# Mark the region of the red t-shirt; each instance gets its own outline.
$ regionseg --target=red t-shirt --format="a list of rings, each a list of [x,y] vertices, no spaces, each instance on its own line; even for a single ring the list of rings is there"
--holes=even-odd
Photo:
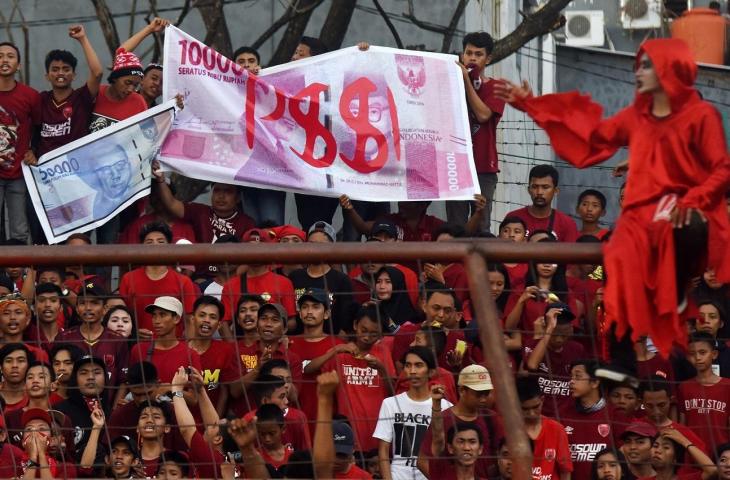
[[[161,220],[156,214],[147,214],[137,218],[128,225],[121,234],[119,239],[119,243],[128,244],[139,244],[139,232],[148,223]],[[173,244],[181,239],[185,239],[196,244],[196,237],[192,227],[189,223],[181,220],[176,220],[171,226],[173,237]]]
[[[199,243],[212,243],[220,236],[226,234],[230,234],[240,238],[245,231],[255,227],[255,224],[251,218],[242,212],[238,211],[228,218],[221,218],[216,214],[211,206],[195,203],[186,203],[184,206],[184,215],[183,219],[192,226],[196,237]]]
[[[419,221],[415,229],[410,228],[407,221],[402,217],[400,213],[393,213],[384,217],[397,225],[402,232],[403,236],[402,241],[430,241],[434,240],[434,232],[444,224],[443,220],[430,215],[424,215]]]
[[[144,312],[145,307],[153,303],[158,296],[172,296],[178,298],[183,304],[185,313],[193,312],[193,305],[198,295],[196,288],[188,277],[168,268],[166,275],[158,280],[152,280],[147,275],[143,266],[122,275],[119,292],[128,307],[134,311],[138,329],[147,329],[152,330],[152,319],[151,314]],[[178,333],[182,332],[184,319],[179,324]]]
[[[564,345],[560,352],[556,352],[547,349],[544,357],[533,374],[537,376],[541,391],[544,395],[543,414],[549,417],[555,417],[562,407],[568,402],[572,402],[569,384],[570,380],[570,367],[572,362],[585,357],[583,345],[570,339]],[[539,341],[533,340],[523,348],[524,360],[526,365],[528,357],[534,350]]]
[[[486,409],[482,411],[475,421],[479,425],[483,440],[482,444],[483,448],[482,456],[477,460],[476,469],[477,477],[488,477],[489,467],[496,463],[496,455],[499,443],[504,436],[504,428],[501,418],[494,411]],[[450,459],[442,452],[442,458],[435,458],[431,449],[432,437],[432,426],[429,427],[421,443],[420,454],[428,458],[430,478],[436,479],[456,477],[443,476],[443,463],[451,464]],[[452,408],[442,411],[444,432],[447,433],[459,419],[454,415]]]
[[[55,103],[52,91],[45,91],[40,93],[41,123],[40,139],[37,151],[38,158],[44,154],[89,134],[89,123],[95,100],[85,83],[81,88],[73,90],[70,96],[60,104]]]
[[[8,443],[3,443],[0,447],[0,478],[20,478],[23,474],[23,469],[21,465],[22,459],[25,452],[17,447]]]
[[[120,101],[112,100],[105,94],[110,85],[101,85],[91,117],[89,128],[89,132],[96,132],[113,124],[147,110],[147,105],[143,97],[137,93],[131,93],[127,97]]]
[[[240,378],[237,360],[232,343],[219,340],[212,340],[210,347],[204,353],[200,354],[200,360],[202,368],[201,372],[205,382],[207,393],[213,405],[216,406],[220,396],[221,388],[221,384],[226,385]],[[200,411],[195,410],[196,414]]]
[[[287,464],[289,458],[294,451],[290,445],[285,445],[284,452],[284,456],[282,460],[278,461],[271,457],[265,449],[262,448],[258,449],[261,456],[265,463],[273,467],[277,471],[283,466]]]
[[[499,171],[498,164],[496,133],[497,125],[503,113],[504,109],[505,103],[494,95],[494,88],[498,81],[493,79],[483,79],[482,83],[477,92],[478,96],[493,113],[487,121],[483,123],[479,123],[470,111],[469,117],[472,136],[474,158],[477,173],[496,173]]]
[[[513,266],[506,266],[509,277],[511,288],[514,289],[516,285],[524,284],[526,276],[528,272],[528,264],[524,263],[520,263]]]
[[[616,440],[628,423],[628,419],[618,412],[609,407],[605,407],[594,412],[586,413],[577,411],[575,402],[568,402],[561,410],[557,419],[565,428],[569,444],[574,469],[572,477],[578,479],[590,478],[591,466],[596,454],[601,450],[615,444]]]
[[[273,303],[280,303],[286,310],[288,315],[291,317],[296,315],[295,291],[292,282],[286,277],[269,271],[264,274],[254,277],[250,276],[246,276],[246,287],[245,292],[262,296],[266,302]],[[235,276],[226,282],[223,287],[221,299],[225,306],[225,314],[223,320],[230,322],[237,314],[236,308],[242,292],[240,276]]]
[[[681,383],[678,388],[677,401],[679,412],[684,414],[684,424],[690,428],[704,441],[705,445],[712,447],[720,445],[730,440],[730,432],[728,426],[730,415],[728,404],[730,400],[730,379],[720,378],[719,382],[713,385],[702,385],[695,378]]]
[[[167,384],[171,382],[179,367],[186,367],[191,366],[200,371],[202,370],[201,362],[199,354],[190,348],[183,342],[178,342],[178,344],[170,349],[165,350],[154,348],[150,356],[150,349],[152,345],[150,342],[142,342],[137,344],[132,348],[130,356],[130,365],[143,361],[148,361],[154,364],[157,369],[159,381],[163,384]]]
[[[225,460],[223,454],[206,441],[203,435],[196,431],[193,434],[188,452],[189,460],[192,465],[194,465],[197,473],[197,478],[213,478],[217,479],[223,477],[220,471],[220,466]]]
[[[336,345],[346,343],[337,336],[326,336],[315,342],[308,341],[300,336],[290,337],[288,348],[300,358],[302,370],[311,360],[325,354],[330,349]],[[309,419],[316,419],[317,415],[317,387],[316,378],[319,372],[312,374],[306,374],[302,373],[302,381],[298,387],[298,397],[299,407],[306,415]],[[310,433],[314,433],[314,423],[310,427]]]
[[[344,473],[335,473],[335,479],[363,480],[370,480],[373,478],[372,475],[353,464],[350,467],[348,471]]]
[[[0,91],[0,179],[6,179],[10,180],[22,178],[21,163],[30,145],[32,130],[33,125],[40,123],[40,95],[36,90],[17,81],[15,87],[8,91]]]
[[[355,435],[355,450],[366,451],[378,447],[378,440],[372,436],[376,426],[381,404],[384,398],[390,396],[384,379],[377,370],[370,367],[365,359],[356,357],[346,353],[341,353],[329,360],[322,368],[323,372],[336,371],[340,380],[340,386],[337,392],[337,411],[349,419]],[[391,378],[395,378],[395,369],[389,352],[376,345],[369,352],[384,364],[387,376]]]
[[[577,226],[574,220],[564,213],[556,209],[552,209],[555,213],[552,231],[560,242],[575,242],[578,236]],[[515,216],[523,220],[527,226],[528,234],[537,230],[547,230],[550,222],[550,216],[543,218],[538,218],[531,215],[528,210],[527,206],[508,213],[505,217]]]
[[[290,445],[296,451],[311,450],[311,441],[308,417],[300,410],[289,406],[284,413],[284,418],[286,427],[282,435],[282,443]],[[243,416],[244,420],[250,421],[256,414],[256,410],[251,410]]]
[[[563,425],[556,421],[546,417],[542,417],[542,427],[539,435],[534,441],[534,447],[533,454],[534,456],[532,473],[533,477],[546,480],[558,480],[560,477],[560,473],[573,471],[573,467],[571,459],[571,454],[568,442],[568,438]]]
[[[468,282],[468,278],[465,270],[463,264],[459,263],[452,263],[444,270],[443,274],[446,286],[454,290],[457,297],[462,303],[462,304],[470,298],[470,292]]]

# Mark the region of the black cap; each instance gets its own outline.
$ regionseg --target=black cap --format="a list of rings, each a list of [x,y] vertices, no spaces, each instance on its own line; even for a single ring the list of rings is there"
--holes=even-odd
[[[379,233],[385,233],[389,236],[394,239],[398,239],[398,227],[392,221],[386,220],[376,221],[371,229],[369,237],[373,237]]]
[[[120,443],[125,444],[132,453],[135,458],[141,459],[139,452],[135,444],[129,436],[125,435],[119,435],[112,440],[110,444],[111,448]]]
[[[553,302],[548,304],[546,308],[545,313],[551,309],[561,309],[562,311],[557,317],[559,321],[564,322],[569,322],[577,318],[570,308],[569,305],[563,302]]]
[[[83,284],[79,294],[80,297],[99,297],[104,298],[108,296],[108,294],[104,288],[104,287],[97,283],[93,282],[87,282]]]
[[[330,301],[329,296],[326,291],[320,288],[307,288],[302,294],[297,301],[299,307],[306,300],[310,300],[324,305],[326,309],[330,309]]]
[[[106,374],[107,370],[107,366],[103,360],[97,357],[89,355],[85,355],[77,360],[74,364],[72,375],[72,378],[75,378],[78,371],[82,366],[89,363],[93,363],[98,365],[102,367]]]

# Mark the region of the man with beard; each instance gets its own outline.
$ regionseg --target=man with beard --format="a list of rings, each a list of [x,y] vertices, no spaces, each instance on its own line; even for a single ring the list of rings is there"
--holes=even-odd
[[[546,230],[554,234],[557,239],[562,242],[574,242],[578,236],[576,222],[566,214],[552,207],[553,198],[559,191],[558,183],[559,179],[558,171],[550,165],[537,165],[530,170],[528,181],[528,192],[532,201],[531,205],[510,212],[505,217],[517,217],[524,221],[528,230],[528,234],[537,230]]]

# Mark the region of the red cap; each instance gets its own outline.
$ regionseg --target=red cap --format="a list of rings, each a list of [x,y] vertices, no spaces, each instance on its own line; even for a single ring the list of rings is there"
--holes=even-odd
[[[47,411],[39,408],[31,408],[23,412],[21,421],[23,426],[27,425],[31,420],[39,419],[44,421],[50,426],[52,423],[52,419]]]
[[[109,76],[109,81],[121,77],[131,75],[142,77],[144,75],[142,65],[139,59],[135,54],[120,47],[116,50],[112,72]]]
[[[254,228],[247,231],[243,234],[242,239],[245,242],[253,242],[258,241],[262,243],[267,243],[274,242],[275,233],[267,229]]]
[[[302,230],[292,225],[287,224],[282,226],[276,227],[273,229],[276,235],[277,239],[281,240],[281,238],[288,236],[296,236],[302,240],[302,242],[306,242],[306,233]]]
[[[627,436],[632,435],[636,435],[641,437],[654,438],[656,437],[658,433],[656,428],[652,425],[645,422],[634,422],[628,425],[621,435],[621,439],[624,440]]]

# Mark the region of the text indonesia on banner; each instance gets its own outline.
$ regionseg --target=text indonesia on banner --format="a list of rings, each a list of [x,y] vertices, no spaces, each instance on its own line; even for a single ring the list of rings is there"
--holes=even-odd
[[[165,34],[163,95],[167,100],[181,93],[186,107],[179,112],[159,158],[165,168],[198,179],[330,196],[345,194],[357,200],[383,201],[472,199],[479,190],[475,172],[462,75],[453,56],[376,47],[364,52],[353,47],[267,69],[258,78],[176,27],[168,27]]]
[[[151,165],[172,125],[175,106],[174,101],[170,101],[81,138],[41,156],[36,166],[22,165],[25,181],[37,215],[48,242],[52,244],[60,242],[77,232],[87,232],[104,224],[138,199],[149,195],[151,187]]]

